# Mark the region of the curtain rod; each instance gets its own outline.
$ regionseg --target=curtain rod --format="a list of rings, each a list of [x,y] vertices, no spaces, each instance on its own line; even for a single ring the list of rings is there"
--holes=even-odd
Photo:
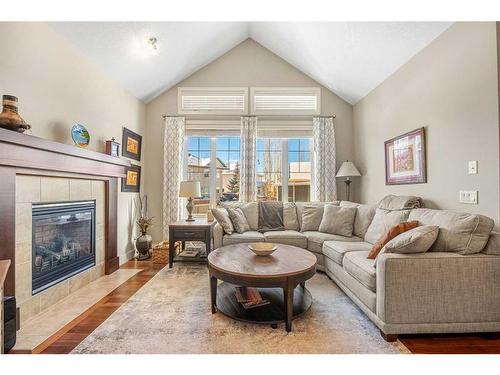
[[[259,117],[308,117],[329,118],[336,118],[336,114],[331,114],[333,115],[326,116],[304,115],[262,115]],[[258,117],[260,116],[254,115],[203,115],[206,117],[254,117]],[[164,119],[167,117],[187,117],[180,115],[176,114],[172,115],[163,114],[162,117]]]

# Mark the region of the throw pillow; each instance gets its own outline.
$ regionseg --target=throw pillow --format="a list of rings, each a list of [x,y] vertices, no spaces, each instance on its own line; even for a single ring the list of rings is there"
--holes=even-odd
[[[283,219],[283,203],[279,201],[266,201],[264,202],[258,202],[258,208],[259,212],[258,221],[258,231],[262,233],[270,231],[280,231],[284,230]]]
[[[234,228],[231,220],[229,216],[228,211],[224,208],[213,208],[211,210],[214,217],[217,221],[222,227],[225,233],[230,234],[234,233]]]
[[[398,224],[407,221],[408,217],[410,213],[410,210],[404,210],[390,211],[378,208],[377,207],[376,212],[370,225],[367,230],[364,238],[366,242],[374,244],[382,238],[389,230],[389,229]]]
[[[243,233],[251,230],[250,226],[241,208],[228,208],[227,211],[232,222],[234,228],[237,233]]]
[[[353,233],[354,222],[356,214],[357,209],[354,207],[343,207],[332,205],[326,205],[324,208],[324,212],[322,218],[319,228],[320,232],[333,234],[348,237],[352,237]]]
[[[436,240],[439,232],[439,226],[429,225],[419,226],[413,229],[407,231],[397,236],[388,242],[381,251],[381,253],[393,253],[404,254],[423,253],[430,249],[433,244]]]
[[[353,234],[354,235],[361,238],[364,238],[368,228],[372,222],[377,206],[378,205],[359,204],[347,201],[341,201],[340,206],[343,207],[357,207],[356,217],[355,215]]]
[[[283,206],[283,223],[285,230],[299,231],[300,227],[298,219],[296,204],[291,202],[289,203],[284,203]]]
[[[367,259],[375,259],[385,245],[391,240],[400,234],[405,232],[418,226],[418,221],[411,221],[409,222],[405,222],[397,224],[390,228],[388,232],[374,244],[367,257]]]
[[[301,232],[310,231],[318,231],[322,220],[324,210],[324,206],[304,206],[302,214],[302,219]]]
[[[258,202],[252,202],[246,203],[240,202],[228,201],[226,202],[221,202],[220,207],[228,209],[229,208],[240,208],[245,216],[250,227],[250,230],[254,231],[258,231]]]

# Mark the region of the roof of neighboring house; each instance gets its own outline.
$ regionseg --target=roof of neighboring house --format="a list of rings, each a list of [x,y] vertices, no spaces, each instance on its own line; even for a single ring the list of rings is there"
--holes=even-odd
[[[204,167],[209,168],[210,166],[211,159],[209,158],[200,158],[193,155],[189,153],[188,156],[188,166],[195,167]],[[221,169],[224,170],[228,169],[228,166],[219,158],[217,158],[217,166],[216,164],[217,169]]]

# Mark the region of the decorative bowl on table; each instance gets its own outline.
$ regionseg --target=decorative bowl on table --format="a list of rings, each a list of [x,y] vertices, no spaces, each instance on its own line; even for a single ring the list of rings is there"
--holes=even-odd
[[[257,256],[267,256],[272,254],[277,248],[276,244],[270,243],[260,242],[258,243],[250,243],[248,246],[250,250],[254,252]]]

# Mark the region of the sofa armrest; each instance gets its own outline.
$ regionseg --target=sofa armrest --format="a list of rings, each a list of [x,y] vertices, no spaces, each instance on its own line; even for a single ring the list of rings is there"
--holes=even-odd
[[[223,240],[224,232],[222,226],[218,223],[216,223],[214,227],[213,232],[214,250],[223,246]]]
[[[434,323],[500,322],[500,256],[495,256],[482,254],[462,255],[454,253],[427,252],[427,253],[407,255],[397,254],[381,254],[377,259],[376,283],[377,297],[376,312],[378,317],[384,322],[393,324]]]

